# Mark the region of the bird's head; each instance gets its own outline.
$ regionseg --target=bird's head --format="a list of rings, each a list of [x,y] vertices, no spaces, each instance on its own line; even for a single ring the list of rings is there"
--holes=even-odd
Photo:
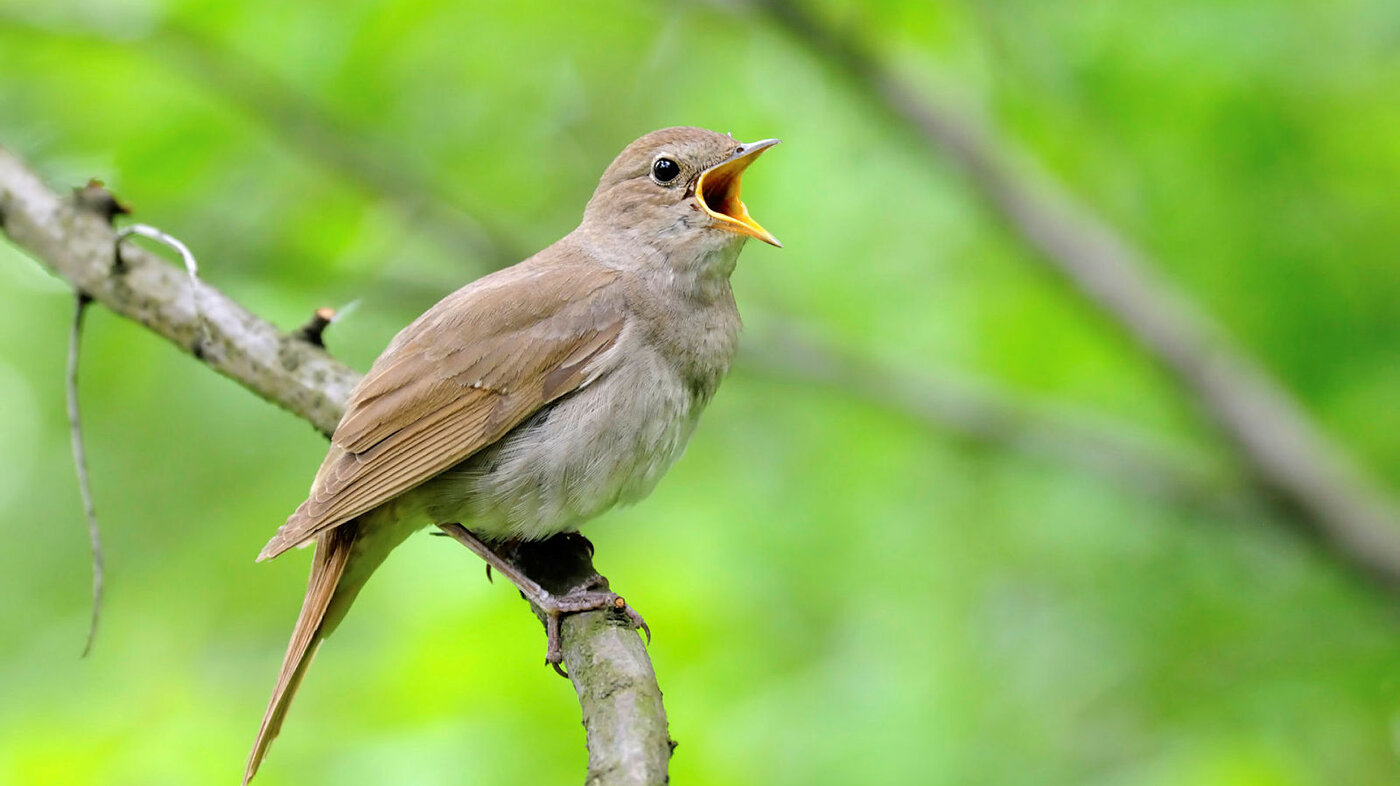
[[[650,243],[667,242],[700,247],[730,245],[747,235],[781,248],[781,243],[751,217],[740,197],[740,183],[743,172],[763,151],[779,142],[776,138],[743,144],[726,135],[695,127],[674,127],[651,132],[628,145],[607,169],[585,211],[584,224],[602,231],[622,231]]]

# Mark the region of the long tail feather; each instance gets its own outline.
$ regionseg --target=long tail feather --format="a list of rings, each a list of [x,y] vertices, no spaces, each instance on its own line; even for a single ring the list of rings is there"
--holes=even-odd
[[[278,733],[291,701],[319,644],[331,631],[364,581],[341,583],[352,554],[358,528],[354,521],[323,533],[318,538],[307,592],[290,641],[274,690],[248,761],[243,781],[246,786],[255,774],[271,743]],[[335,613],[327,614],[334,600],[338,608]]]

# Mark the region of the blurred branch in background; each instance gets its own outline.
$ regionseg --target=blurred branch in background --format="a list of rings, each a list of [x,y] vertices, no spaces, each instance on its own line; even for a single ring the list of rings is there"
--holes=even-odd
[[[930,98],[889,69],[858,41],[790,0],[754,0],[750,2],[822,61],[840,70],[865,98],[919,139],[935,157],[951,160],[1013,233],[1142,346],[1170,372],[1231,441],[1258,483],[1292,509],[1336,553],[1393,588],[1400,588],[1400,516],[1394,502],[1317,427],[1291,396],[1260,366],[1227,339],[1222,329],[1184,294],[1155,274],[1154,262],[1099,217],[1037,171],[1031,159],[999,138],[994,128],[977,124]]]
[[[331,176],[349,180],[365,191],[389,202],[413,225],[431,235],[436,243],[472,257],[484,272],[518,262],[526,254],[499,230],[489,225],[475,205],[463,205],[460,190],[450,191],[418,173],[387,145],[378,145],[338,122],[334,116],[290,87],[274,73],[213,38],[182,28],[162,27],[155,34],[156,49],[184,75],[203,83],[209,90],[265,127],[301,156],[315,162]],[[346,137],[360,140],[355,146],[343,143]]]
[[[758,337],[741,355],[738,369],[755,376],[827,389],[910,420],[925,427],[976,445],[986,445],[1069,466],[1101,477],[1113,484],[1184,507],[1236,513],[1252,504],[1245,487],[1213,464],[1211,458],[1186,448],[1167,444],[1129,424],[1094,418],[1074,408],[1054,407],[970,381],[961,383],[948,378],[896,368],[814,340],[790,323],[754,330]]]
[[[325,435],[334,429],[358,374],[309,342],[283,332],[208,285],[145,250],[126,244],[117,256],[118,233],[104,216],[64,199],[47,187],[20,159],[0,147],[0,231],[76,289],[120,315],[140,323],[225,376],[310,423]],[[646,649],[636,633],[611,621],[606,610],[572,615],[565,623],[565,663],[579,697],[588,737],[590,784],[641,784],[659,782],[654,770],[669,760],[670,748],[661,696]],[[593,576],[591,561],[584,559],[586,575],[566,577],[578,583]]]

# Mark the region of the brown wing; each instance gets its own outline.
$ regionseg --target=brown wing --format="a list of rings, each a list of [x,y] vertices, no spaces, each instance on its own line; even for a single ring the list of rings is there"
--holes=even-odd
[[[581,386],[600,371],[594,361],[614,344],[623,327],[623,311],[614,271],[587,265],[550,266],[533,260],[486,277],[447,297],[398,334],[353,392],[309,495],[262,551],[259,560],[272,557],[380,505],[453,466],[498,439],[544,405]]]

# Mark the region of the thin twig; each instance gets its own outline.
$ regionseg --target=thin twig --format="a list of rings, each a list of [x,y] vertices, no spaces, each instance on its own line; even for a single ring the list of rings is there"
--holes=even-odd
[[[361,301],[356,298],[339,309],[324,307],[316,309],[309,320],[290,334],[294,337],[318,347],[325,348],[324,339],[324,332],[331,325],[343,319],[355,310]]]
[[[200,303],[200,282],[197,261],[186,245],[172,236],[154,227],[142,224],[133,224],[118,231],[116,241],[118,258],[120,258],[119,245],[126,239],[133,235],[137,235],[157,241],[175,250],[182,257],[188,277],[191,306],[196,315],[200,330],[200,334],[198,342],[193,350],[198,356],[209,343],[209,326]]]
[[[78,375],[81,333],[85,312],[92,299],[79,290],[75,297],[75,308],[69,337],[66,374],[67,410],[73,459],[89,535],[92,563],[92,603],[89,627],[82,655],[84,659],[92,650],[100,621],[104,584],[104,555],[99,524],[95,510],[88,471],[81,425],[78,392]]]
[[[292,332],[293,337],[309,343],[315,346],[324,348],[324,331],[336,318],[337,312],[329,307],[323,307],[315,310],[311,318],[304,324]]]

